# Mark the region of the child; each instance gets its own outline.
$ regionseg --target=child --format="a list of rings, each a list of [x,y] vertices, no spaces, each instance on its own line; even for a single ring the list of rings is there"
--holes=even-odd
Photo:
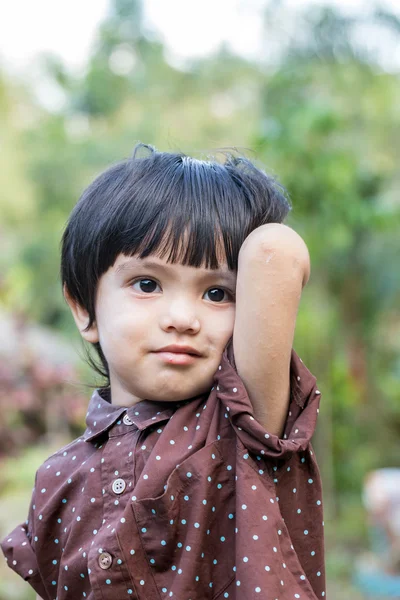
[[[300,235],[281,223],[291,208],[277,183],[246,159],[227,154],[225,163],[196,160],[181,154],[157,152],[154,147],[138,144],[132,158],[108,168],[86,189],[71,215],[63,237],[61,271],[64,294],[81,334],[97,350],[106,384],[91,395],[85,434],[49,458],[38,470],[28,520],[3,539],[2,548],[10,567],[28,581],[42,600],[124,600],[291,599],[313,600],[325,597],[322,491],[319,472],[310,441],[316,425],[320,396],[315,379],[292,348],[298,304],[310,270],[308,250]]]

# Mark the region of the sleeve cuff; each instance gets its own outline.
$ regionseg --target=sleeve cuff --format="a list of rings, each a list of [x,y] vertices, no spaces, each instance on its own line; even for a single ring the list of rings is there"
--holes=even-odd
[[[293,453],[306,450],[315,430],[319,408],[321,394],[317,387],[316,379],[306,367],[293,349],[291,353],[290,376],[291,387],[288,413],[282,438],[268,432],[254,417],[252,405],[244,385],[237,372],[233,349],[233,338],[231,338],[222,356],[221,367],[215,374],[215,385],[217,395],[226,408],[230,421],[242,443],[251,452],[275,458],[289,458]]]
[[[39,571],[35,553],[32,547],[29,537],[26,524],[22,524],[17,527],[7,536],[1,541],[0,545],[8,565],[12,569],[20,576],[31,585],[38,595],[44,599],[47,598],[47,593],[43,584]]]

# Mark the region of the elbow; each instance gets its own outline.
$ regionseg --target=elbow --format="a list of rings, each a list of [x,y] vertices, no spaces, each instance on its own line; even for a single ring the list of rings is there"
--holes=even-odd
[[[296,273],[302,282],[302,289],[306,285],[310,277],[311,269],[310,257],[307,245],[301,236],[291,228],[285,225],[277,223],[270,223],[261,226],[252,231],[242,244],[239,255],[239,262],[248,260],[257,261],[264,265],[267,264],[273,265],[279,263],[280,267],[284,266]]]

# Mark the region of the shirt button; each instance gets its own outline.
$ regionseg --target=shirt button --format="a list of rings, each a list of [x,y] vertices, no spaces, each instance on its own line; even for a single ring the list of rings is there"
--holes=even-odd
[[[119,494],[123,493],[126,487],[126,484],[124,480],[120,478],[117,479],[112,482],[112,489],[115,494]]]
[[[106,552],[102,552],[99,557],[98,560],[99,565],[101,569],[106,570],[110,568],[112,564],[113,558],[110,553]]]
[[[133,423],[133,422],[129,416],[127,415],[129,414],[125,414],[123,418],[123,423],[126,425],[132,425]]]

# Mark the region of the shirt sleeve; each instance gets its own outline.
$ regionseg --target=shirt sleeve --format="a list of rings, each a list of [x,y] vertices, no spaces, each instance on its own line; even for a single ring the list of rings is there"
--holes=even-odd
[[[293,547],[317,598],[324,598],[326,586],[324,548],[323,495],[320,473],[311,442],[316,425],[321,395],[316,380],[293,349],[291,353],[290,374],[290,401],[282,439],[270,433],[254,418],[252,405],[244,385],[237,372],[233,351],[233,342],[231,338],[224,352],[220,367],[216,374],[216,392],[226,410],[226,414],[235,430],[238,437],[247,451],[255,454],[259,466],[267,468],[272,476],[275,487],[276,497],[283,520],[290,536]]]
[[[217,371],[214,378],[217,395],[225,407],[232,425],[235,429],[237,435],[248,450],[254,453],[278,459],[288,460],[293,454],[305,451],[308,447],[316,426],[321,395],[315,378],[292,348],[291,354],[290,373],[290,398],[287,417],[284,428],[283,439],[269,432],[255,419],[252,405],[244,384],[237,371],[233,350],[233,338],[231,338],[223,354],[220,367]]]
[[[12,569],[28,583],[43,600],[47,600],[48,596],[43,583],[39,570],[35,552],[33,547],[34,535],[35,493],[36,485],[36,479],[33,491],[27,521],[19,525],[1,541],[0,545],[8,565]]]

